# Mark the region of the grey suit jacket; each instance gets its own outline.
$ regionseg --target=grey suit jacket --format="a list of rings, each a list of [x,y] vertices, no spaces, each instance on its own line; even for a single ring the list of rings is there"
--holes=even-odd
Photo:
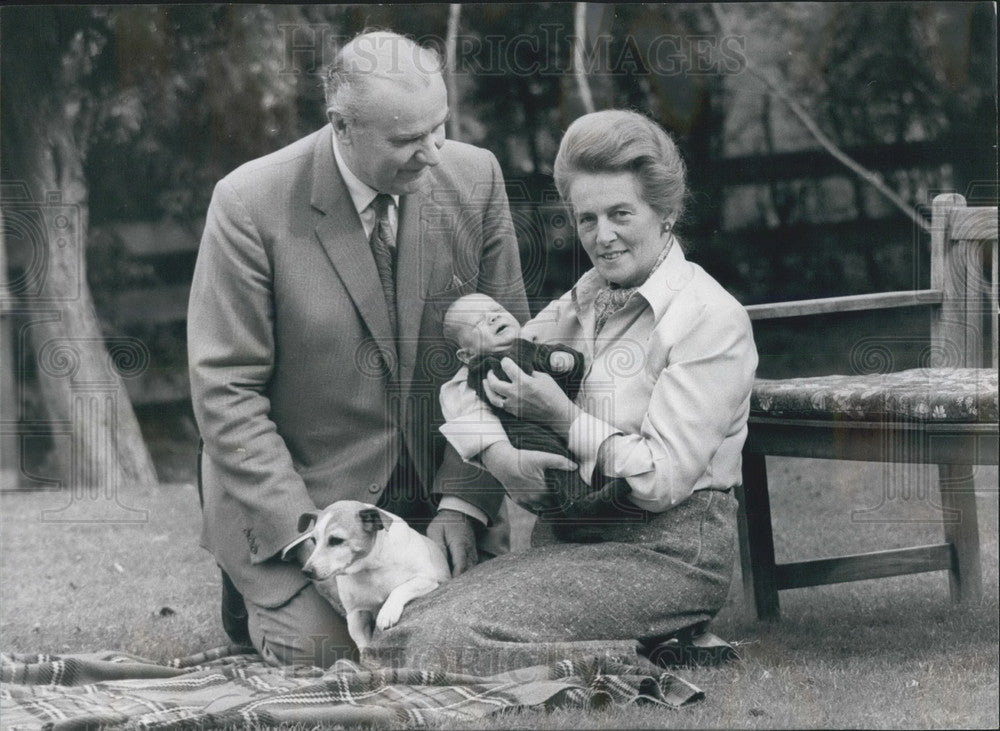
[[[487,475],[463,463],[439,435],[438,389],[458,365],[441,331],[444,308],[458,296],[479,290],[491,295],[523,321],[528,315],[515,236],[499,166],[490,152],[450,141],[441,150],[442,163],[426,172],[421,191],[401,197],[397,241],[397,311],[401,338],[392,337],[376,267],[361,223],[335,161],[329,125],[279,151],[241,166],[217,184],[207,216],[190,295],[188,337],[193,406],[204,444],[202,542],[248,598],[263,606],[280,606],[307,582],[297,567],[281,561],[276,554],[295,537],[298,515],[344,498],[376,503],[392,471],[403,440],[425,484],[440,493],[459,496],[493,516],[501,502],[502,488]]]

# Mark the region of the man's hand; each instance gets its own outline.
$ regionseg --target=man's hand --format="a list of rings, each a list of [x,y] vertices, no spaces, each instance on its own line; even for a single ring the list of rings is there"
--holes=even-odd
[[[556,505],[555,497],[546,485],[544,471],[548,469],[572,470],[577,468],[577,464],[565,457],[544,451],[518,450],[507,441],[492,444],[479,456],[486,470],[497,479],[516,503],[537,514],[553,509]]]
[[[444,509],[438,512],[427,528],[427,536],[441,547],[449,561],[453,577],[463,573],[478,563],[478,553],[474,526],[476,520],[459,511]]]

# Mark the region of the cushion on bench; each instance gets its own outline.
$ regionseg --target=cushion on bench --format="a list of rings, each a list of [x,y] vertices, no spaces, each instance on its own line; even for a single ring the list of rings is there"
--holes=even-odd
[[[995,369],[951,368],[924,368],[883,374],[822,376],[777,380],[757,379],[751,398],[751,416],[756,417],[856,420],[860,421],[909,420],[931,422],[976,423],[996,423],[998,419],[998,377]]]

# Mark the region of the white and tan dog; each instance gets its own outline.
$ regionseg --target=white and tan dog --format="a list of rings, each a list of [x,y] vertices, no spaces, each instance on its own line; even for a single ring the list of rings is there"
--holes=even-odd
[[[434,590],[451,576],[446,557],[438,545],[409,527],[402,518],[369,504],[356,501],[336,501],[319,513],[311,512],[300,515],[298,529],[303,534],[284,551],[285,556],[297,545],[311,538],[315,541],[315,547],[302,568],[321,594],[344,607],[350,636],[361,651],[370,644],[373,632],[372,623],[379,629],[385,629],[397,623],[407,603]]]

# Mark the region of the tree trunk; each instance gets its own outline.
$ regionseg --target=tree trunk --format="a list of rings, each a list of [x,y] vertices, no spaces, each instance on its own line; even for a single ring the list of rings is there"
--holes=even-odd
[[[587,72],[585,60],[587,3],[579,2],[574,5],[574,33],[572,65],[578,93],[585,113],[591,113],[595,111],[595,107],[587,76]]]
[[[28,187],[36,201],[47,201],[40,208],[47,236],[46,257],[48,268],[40,291],[44,302],[60,302],[51,315],[32,328],[31,339],[38,366],[38,375],[50,420],[69,423],[73,449],[59,461],[73,488],[88,488],[93,498],[99,488],[114,490],[116,486],[156,482],[155,470],[120,374],[133,374],[148,363],[148,352],[142,342],[122,339],[113,341],[109,352],[100,328],[85,275],[84,249],[88,222],[87,197],[81,158],[71,136],[69,120],[56,116],[43,121],[39,128],[41,138],[34,146],[36,181]],[[58,191],[59,201],[50,191]]]
[[[457,42],[458,30],[461,14],[461,3],[451,3],[449,7],[445,47],[445,77],[450,114],[447,132],[448,138],[457,141],[461,141],[460,110],[460,103],[457,80],[458,67],[457,50]]]
[[[137,374],[148,365],[148,351],[140,341],[121,337],[105,343],[86,280],[84,252],[88,222],[87,186],[84,176],[81,125],[88,104],[77,78],[65,78],[64,46],[52,43],[53,37],[40,28],[15,27],[12,16],[5,14],[4,43],[29,46],[4,54],[4,100],[17,99],[19,104],[4,105],[3,116],[5,190],[20,189],[27,200],[4,201],[6,207],[13,205],[35,224],[33,236],[23,236],[20,245],[31,247],[30,260],[43,262],[35,282],[25,282],[18,295],[28,317],[25,327],[32,346],[47,417],[56,442],[61,483],[71,489],[69,509],[84,502],[100,504],[100,518],[89,511],[88,520],[136,519],[141,514],[122,505],[118,489],[156,482],[155,470],[121,377]],[[62,24],[58,40],[77,37]],[[62,518],[73,520],[72,511],[62,511]],[[48,40],[51,48],[40,48]]]
[[[14,345],[10,301],[7,279],[6,239],[4,232],[3,210],[0,206],[0,413],[6,423],[12,423],[14,415],[18,413],[17,390],[14,374]],[[19,462],[19,446],[12,435],[4,433],[0,438],[0,491],[18,487],[20,477]]]

